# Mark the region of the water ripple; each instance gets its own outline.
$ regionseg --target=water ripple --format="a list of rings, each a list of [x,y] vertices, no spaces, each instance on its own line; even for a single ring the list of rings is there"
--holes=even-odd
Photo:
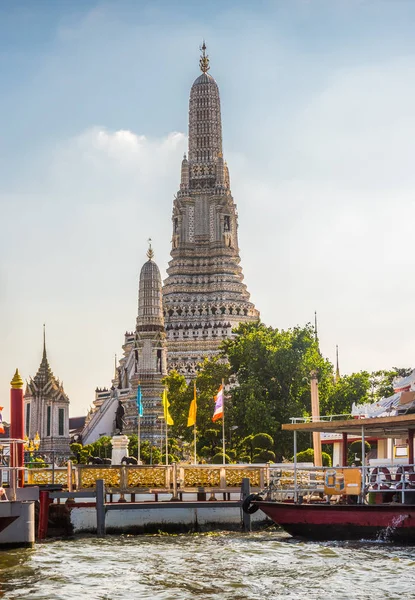
[[[56,541],[39,545],[33,550],[0,552],[0,598],[12,600],[75,600],[83,598],[87,600],[129,600],[136,598],[158,600],[188,600],[198,598],[205,600],[252,600],[266,597],[309,600],[331,597],[338,599],[405,600],[413,597],[415,582],[415,548],[393,546],[383,543],[305,543],[272,531],[247,535],[232,533],[189,535],[108,536],[104,539],[85,537],[67,541]]]

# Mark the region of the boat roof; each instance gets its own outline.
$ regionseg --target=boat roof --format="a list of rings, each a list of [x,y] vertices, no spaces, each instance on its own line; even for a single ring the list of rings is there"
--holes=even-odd
[[[362,418],[358,419],[354,418],[338,420],[322,420],[310,422],[295,422],[288,424],[283,424],[281,428],[285,431],[340,433],[345,433],[353,435],[360,435],[363,427],[365,436],[371,436],[379,438],[393,438],[406,437],[409,429],[415,429],[415,414],[390,417],[384,417]]]

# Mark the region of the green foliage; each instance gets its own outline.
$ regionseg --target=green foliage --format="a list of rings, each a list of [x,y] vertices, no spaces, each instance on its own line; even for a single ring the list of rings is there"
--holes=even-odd
[[[310,448],[305,450],[297,453],[297,462],[303,462],[301,463],[307,462],[314,463],[314,449]],[[328,467],[332,466],[331,456],[325,452],[322,452],[322,459],[323,465]]]
[[[256,449],[263,449],[270,450],[274,445],[274,441],[272,437],[268,434],[264,433],[258,433],[252,437],[252,446]]]
[[[30,457],[30,462],[26,464],[26,467],[30,469],[41,468],[48,468],[50,465],[46,463],[44,459],[40,457]]]
[[[214,404],[213,400],[223,379],[227,382],[229,373],[229,365],[217,357],[211,360],[207,359],[200,365],[200,369],[195,381],[197,392],[197,429],[199,437],[198,447],[210,445],[211,439],[206,440],[206,431],[213,429],[219,435],[221,428],[221,422],[212,423]],[[194,381],[187,384],[184,376],[172,370],[163,380],[168,389],[168,395],[170,403],[170,412],[175,424],[169,428],[170,436],[175,439],[181,439],[188,442],[192,442],[193,436],[193,427],[187,427],[188,416],[191,402],[194,396]]]
[[[250,455],[246,454],[240,454],[238,457],[238,462],[243,463],[251,463],[251,459]]]
[[[254,463],[260,463],[275,462],[276,458],[275,453],[272,451],[265,449],[261,451],[254,454],[252,461]]]
[[[146,440],[141,443],[140,448],[140,457],[143,464],[162,464],[162,454],[159,447],[154,446],[150,445],[149,441]]]
[[[379,399],[393,395],[394,392],[393,387],[393,381],[395,378],[406,377],[412,372],[412,368],[402,368],[394,367],[390,370],[381,370],[371,373],[370,378],[370,401],[374,402]]]
[[[321,399],[320,404],[322,414],[350,414],[353,403],[358,404],[365,403],[370,401],[368,395],[370,387],[370,375],[366,370],[346,376],[341,377],[337,383],[333,383],[327,397]]]
[[[296,327],[285,331],[272,328],[258,322],[240,324],[235,331],[235,338],[224,341],[222,348],[229,361],[231,373],[239,385],[232,390],[231,413],[230,417],[233,423],[238,424],[238,434],[245,438],[251,434],[268,433],[275,442],[275,450],[280,454],[286,455],[292,451],[292,435],[281,432],[281,423],[289,422],[290,417],[309,414],[311,410],[311,401],[309,380],[311,371],[318,370],[320,397],[324,398],[332,385],[333,377],[333,366],[321,356],[312,326]]]
[[[223,464],[223,457],[224,455],[221,453],[217,453],[212,457],[211,462],[213,464]],[[230,457],[226,454],[225,453],[225,463],[228,464],[232,462]]]
[[[112,438],[109,436],[101,436],[98,440],[92,443],[87,446],[84,446],[84,449],[87,448],[90,456],[97,456],[101,458],[111,458],[112,452]]]
[[[348,465],[350,466],[354,464],[359,467],[362,463],[362,444],[361,440],[357,440],[353,442],[348,446]],[[365,456],[370,451],[371,447],[369,442],[365,441]]]

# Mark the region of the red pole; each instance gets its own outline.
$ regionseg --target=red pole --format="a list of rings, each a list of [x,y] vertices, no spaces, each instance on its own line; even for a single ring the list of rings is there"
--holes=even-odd
[[[48,491],[39,491],[39,504],[40,502],[39,511],[38,536],[38,540],[44,540],[47,535],[48,524],[49,514],[49,504],[50,504]]]
[[[414,430],[408,430],[408,446],[409,448],[408,461],[410,465],[414,465]]]
[[[24,436],[24,412],[23,389],[23,381],[17,369],[11,383],[10,406],[10,438],[15,439],[23,440]],[[24,467],[24,450],[23,443],[15,444],[16,451],[11,453],[11,467]],[[24,472],[19,470],[18,481],[18,485],[23,488],[24,482]]]
[[[340,466],[347,467],[348,460],[347,462],[348,450],[348,436],[347,432],[345,432],[341,435],[343,436],[342,447],[342,465]]]

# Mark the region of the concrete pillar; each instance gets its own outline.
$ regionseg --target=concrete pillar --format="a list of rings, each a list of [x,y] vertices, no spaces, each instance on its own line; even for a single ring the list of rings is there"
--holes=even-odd
[[[380,459],[386,459],[387,457],[387,450],[388,452],[387,443],[387,439],[378,439],[377,448],[377,458]]]
[[[341,442],[333,442],[333,466],[336,466],[341,464],[342,458],[342,446]]]
[[[128,457],[128,446],[129,440],[126,435],[116,435],[112,437],[112,465],[120,465],[122,460],[124,456]]]

